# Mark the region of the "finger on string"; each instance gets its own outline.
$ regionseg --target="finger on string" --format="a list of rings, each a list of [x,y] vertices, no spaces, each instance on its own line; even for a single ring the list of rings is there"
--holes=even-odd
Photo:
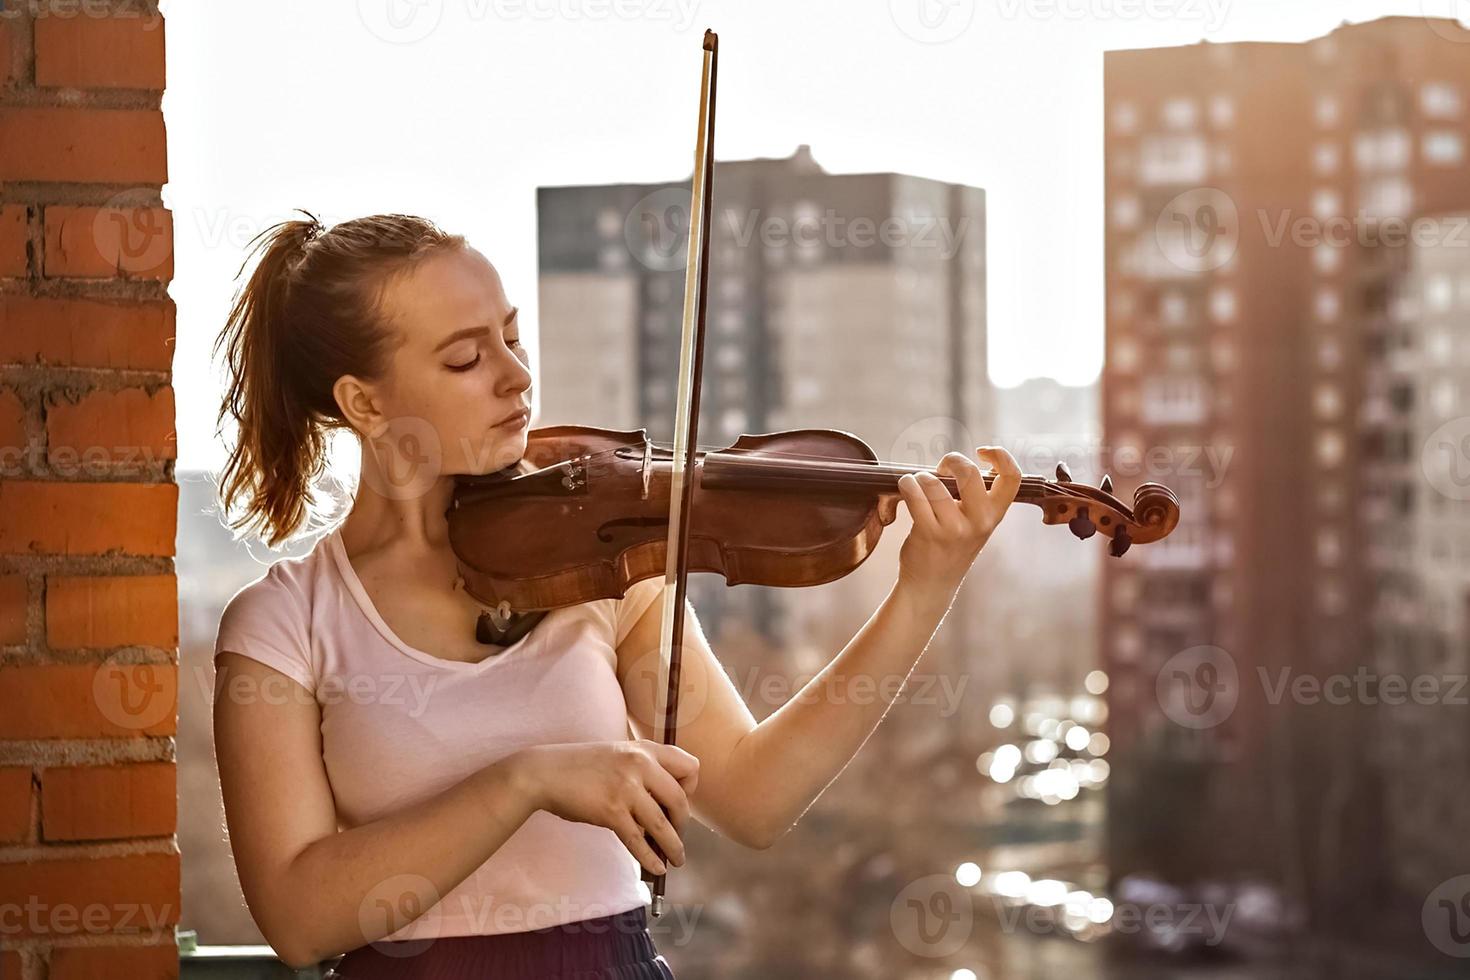
[[[940,531],[939,525],[928,497],[914,474],[906,474],[898,480],[898,488],[907,506],[915,529],[930,535],[938,535]]]

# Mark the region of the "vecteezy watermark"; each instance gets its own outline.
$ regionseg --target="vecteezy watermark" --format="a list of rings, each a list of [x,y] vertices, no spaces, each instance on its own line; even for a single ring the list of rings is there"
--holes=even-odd
[[[1239,215],[1234,201],[1225,191],[1201,186],[1177,195],[1164,205],[1155,222],[1154,235],[1155,241],[1166,260],[1182,270],[1198,273],[1219,269],[1232,259],[1238,247],[1240,231]]]
[[[949,956],[961,949],[970,938],[974,922],[973,902],[968,889],[959,884],[952,874],[932,874],[909,883],[895,896],[890,906],[890,926],[897,941],[913,955],[935,958]]]
[[[461,0],[467,20],[475,24],[490,18],[498,22],[555,20],[604,22],[610,20],[667,22],[678,32],[686,31],[695,20],[698,0]],[[423,41],[439,29],[444,17],[446,0],[357,0],[359,20],[368,31],[385,42],[402,45]]]
[[[93,677],[93,698],[100,714],[118,728],[131,731],[145,731],[163,725],[174,716],[177,706],[177,669],[169,663],[135,663],[123,661],[124,654],[118,652],[99,665]]]
[[[975,0],[889,0],[890,17],[897,28],[912,40],[927,44],[939,44],[953,40],[965,32],[974,20],[976,5]]]
[[[1459,958],[1470,958],[1470,874],[1463,874],[1444,881],[1429,893],[1422,908],[1421,923],[1426,936],[1434,947],[1448,956]]]
[[[1142,20],[1200,22],[1206,32],[1213,33],[1225,24],[1231,5],[1231,0],[997,0],[996,7],[1000,17],[1009,20],[1024,18],[1036,20],[1101,21],[1138,21]]]
[[[1113,903],[1105,897],[1087,895],[1076,899],[1059,894],[1043,902],[1009,902],[1000,896],[992,896],[996,916],[1004,933],[1012,933],[1023,928],[1029,933],[1043,935],[1054,932],[1072,933],[1085,922],[1106,926],[1110,932],[1126,935],[1147,932],[1154,935],[1165,934],[1178,937],[1199,937],[1205,947],[1214,947],[1224,941],[1227,928],[1235,910],[1233,905],[1222,906],[1206,903]]]
[[[386,674],[358,673],[347,676],[326,676],[307,690],[280,672],[257,679],[255,676],[215,670],[212,689],[215,702],[225,699],[234,704],[260,703],[274,705],[298,703],[322,706],[339,703],[407,708],[403,713],[408,718],[419,718],[425,715],[439,678],[433,674]],[[210,689],[207,667],[194,667],[196,682],[202,692]]]
[[[711,218],[711,225],[727,233],[737,248],[745,249],[757,244],[765,250],[793,248],[864,249],[879,247],[890,249],[936,250],[941,259],[952,259],[962,245],[973,221],[967,214],[953,220],[947,216],[923,213],[887,215],[879,219],[863,215],[843,215],[833,208],[795,213],[792,217],[764,212],[757,208],[725,208]],[[627,247],[636,260],[654,271],[671,271],[682,267],[687,253],[690,223],[690,193],[678,187],[666,187],[649,193],[634,204],[625,217],[623,231]]]
[[[1470,3],[1465,0],[1419,0],[1420,11],[1432,31],[1444,39],[1459,43],[1470,43]]]
[[[495,895],[452,896],[443,903],[447,911],[458,909],[457,919],[472,923],[476,934],[523,932],[555,926],[558,932],[569,934],[605,935],[610,933],[637,936],[645,929],[658,940],[660,946],[684,946],[691,942],[703,908],[699,903],[674,903],[669,914],[642,924],[635,916],[617,916],[618,910],[604,903],[574,901],[570,896],[560,895],[551,900],[526,903],[510,903]]]
[[[1275,706],[1288,698],[1294,703],[1306,705],[1324,703],[1335,705],[1355,704],[1396,706],[1404,704],[1466,706],[1470,701],[1465,692],[1470,675],[1456,674],[1407,676],[1394,673],[1378,674],[1361,665],[1351,674],[1339,673],[1325,676],[1297,673],[1289,665],[1272,670],[1260,666],[1256,668],[1268,703]]]
[[[69,903],[47,903],[36,895],[29,895],[22,901],[8,900],[0,903],[0,936],[43,935],[53,936],[157,933],[169,928],[177,919],[177,911],[172,904],[108,903],[96,902],[80,905]]]
[[[1180,651],[1165,661],[1156,678],[1156,694],[1163,713],[1176,724],[1193,729],[1208,729],[1223,723],[1234,711],[1240,692],[1239,674],[1233,657],[1222,648],[1210,645],[1199,645]]]
[[[407,873],[387,878],[370,889],[360,903],[358,919],[361,933],[377,951],[392,957],[411,957],[423,952],[435,942],[432,937],[393,940],[389,938],[416,922],[424,921],[428,917],[437,916],[441,897],[433,883],[422,875]]]
[[[1298,247],[1315,247],[1321,245],[1340,248],[1351,246],[1395,248],[1411,245],[1422,247],[1470,248],[1470,216],[1422,217],[1409,219],[1398,216],[1373,216],[1361,207],[1353,216],[1298,214],[1289,209],[1274,214],[1264,209],[1257,209],[1257,218],[1267,245],[1275,249],[1287,241]]]
[[[173,453],[159,454],[154,446],[123,445],[61,446],[45,447],[39,439],[31,439],[25,445],[0,448],[0,478],[16,479],[35,474],[69,478],[84,478],[136,476],[162,472],[167,461],[174,459]]]
[[[61,19],[88,17],[96,19],[147,19],[144,30],[153,30],[162,23],[162,15],[155,5],[144,0],[5,0],[0,5],[0,20],[12,18],[25,14],[35,19],[50,17]]]
[[[1421,454],[1421,469],[1426,480],[1432,488],[1448,499],[1456,501],[1470,500],[1470,416],[1459,416],[1445,422],[1433,431],[1425,441]]]

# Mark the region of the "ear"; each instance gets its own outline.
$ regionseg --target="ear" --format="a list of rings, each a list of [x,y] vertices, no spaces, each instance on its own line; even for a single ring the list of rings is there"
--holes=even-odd
[[[379,407],[376,393],[371,384],[352,375],[343,375],[333,384],[332,393],[345,421],[361,436],[371,438],[383,428],[387,421]]]

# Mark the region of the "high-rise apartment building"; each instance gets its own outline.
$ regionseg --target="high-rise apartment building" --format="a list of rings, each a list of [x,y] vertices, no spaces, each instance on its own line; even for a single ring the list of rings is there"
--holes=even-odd
[[[720,161],[714,169],[708,309],[699,441],[702,447],[726,447],[741,435],[807,427],[847,430],[867,442],[880,459],[928,465],[957,445],[972,452],[988,431],[983,190],[893,173],[828,174],[802,145],[791,158]],[[646,427],[654,440],[672,440],[690,199],[687,180],[680,182],[542,188],[538,190],[540,277],[539,425],[579,421],[624,428]],[[769,640],[808,649],[816,665],[826,662],[881,599],[896,573],[897,536],[890,531],[865,565],[844,580],[781,597],[780,591],[691,577],[690,592],[706,628],[717,633],[725,616],[760,625]],[[946,626],[949,641],[964,624]]]
[[[1469,204],[1470,32],[1451,21],[1398,17],[1343,27],[1305,44],[1239,43],[1109,52],[1105,60],[1107,348],[1103,384],[1105,441],[1114,452],[1113,476],[1125,494],[1142,479],[1162,479],[1181,497],[1182,521],[1170,538],[1134,553],[1106,575],[1102,617],[1114,755],[1110,836],[1114,874],[1150,870],[1180,881],[1239,872],[1264,874],[1316,913],[1337,915],[1342,897],[1367,895],[1391,879],[1375,845],[1384,836],[1383,769],[1374,753],[1372,694],[1333,701],[1293,685],[1304,675],[1321,682],[1371,667],[1380,606],[1373,560],[1374,524],[1405,505],[1379,465],[1412,449],[1391,427],[1412,386],[1394,365],[1403,332],[1389,306],[1409,260],[1404,238],[1416,217]]]

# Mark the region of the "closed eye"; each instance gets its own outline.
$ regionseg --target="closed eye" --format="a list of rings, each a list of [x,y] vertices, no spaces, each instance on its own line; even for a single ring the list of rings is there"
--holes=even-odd
[[[473,359],[462,364],[446,365],[449,370],[459,372],[467,371],[479,363],[481,354],[477,353]]]

